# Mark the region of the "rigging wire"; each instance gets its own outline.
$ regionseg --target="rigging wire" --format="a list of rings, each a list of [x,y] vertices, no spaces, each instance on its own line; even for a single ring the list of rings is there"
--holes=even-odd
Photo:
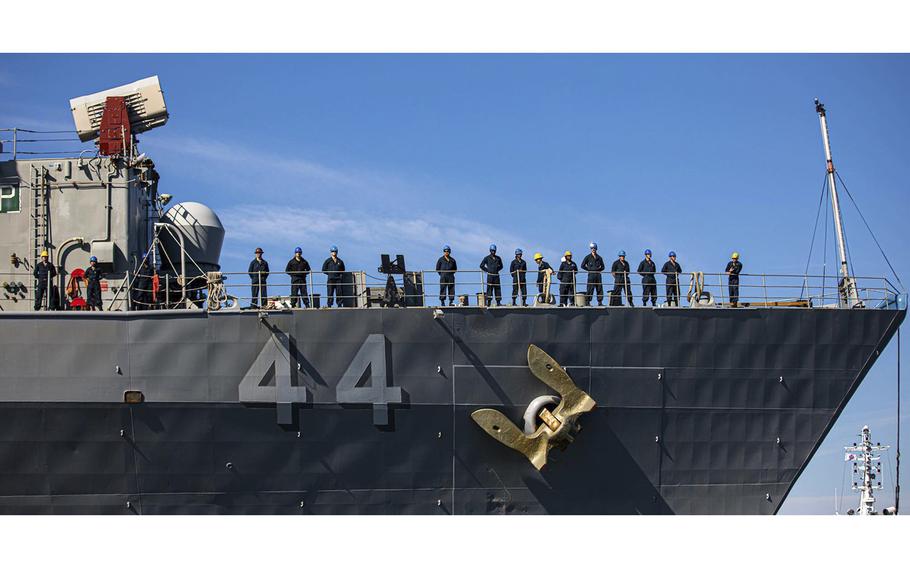
[[[901,422],[901,338],[900,327],[898,327],[897,332],[898,345],[897,358],[897,429],[895,487],[895,514],[899,514],[900,478],[900,465],[901,449],[900,444]]]
[[[30,151],[26,151],[18,150],[15,154],[30,155],[45,155],[49,156],[64,155],[69,155],[76,151],[74,150],[48,151],[46,152]],[[3,154],[12,154],[12,152],[8,152],[4,151]]]
[[[42,134],[72,134],[75,132],[72,130],[52,130],[46,131],[38,130],[34,130],[19,128],[14,129],[11,128],[2,130],[8,131],[17,130],[15,131],[22,132]]]
[[[50,138],[44,139],[38,138],[30,139],[26,139],[16,138],[17,143],[30,143],[53,142],[67,142],[82,143],[76,138]],[[12,140],[2,140],[5,142],[12,142]]]
[[[835,172],[841,184],[858,213],[865,226],[869,232],[883,257],[900,285],[903,289],[903,285],[899,277],[876,237],[870,226],[866,220],[860,209],[839,173],[840,172]]]
[[[828,239],[828,219],[829,211],[830,193],[825,190],[825,219],[824,224],[825,230],[824,234],[823,259],[822,284],[822,301],[825,302],[827,291],[827,275],[826,271],[827,267],[828,253],[827,245]],[[827,176],[826,178],[826,188],[827,186]]]
[[[820,194],[815,223],[810,244],[810,248],[804,273],[805,278],[803,288],[801,291],[800,299],[802,299],[804,292],[808,293],[807,289],[808,285],[808,273],[814,247],[821,210],[827,183],[827,175],[825,175],[822,186],[822,190]]]
[[[845,250],[848,262],[847,273],[849,277],[853,280],[854,284],[854,289],[858,295],[859,291],[856,286],[855,271],[855,266],[853,262],[851,249],[849,244],[849,240],[846,234],[845,229],[843,232]]]

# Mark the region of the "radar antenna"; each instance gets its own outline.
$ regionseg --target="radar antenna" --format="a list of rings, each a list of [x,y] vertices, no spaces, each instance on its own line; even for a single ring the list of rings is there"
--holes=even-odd
[[[862,307],[854,280],[849,271],[848,267],[845,235],[835,179],[835,168],[833,164],[825,107],[816,97],[815,102],[816,111],[819,116],[821,130],[826,158],[827,174],[833,212],[840,264],[841,282],[839,283],[840,299],[849,307]]]

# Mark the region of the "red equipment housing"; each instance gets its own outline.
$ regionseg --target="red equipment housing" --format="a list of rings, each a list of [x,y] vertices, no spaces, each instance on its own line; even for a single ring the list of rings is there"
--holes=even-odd
[[[125,97],[112,96],[106,98],[99,131],[99,154],[108,156],[126,155],[129,151],[132,139],[130,124]]]

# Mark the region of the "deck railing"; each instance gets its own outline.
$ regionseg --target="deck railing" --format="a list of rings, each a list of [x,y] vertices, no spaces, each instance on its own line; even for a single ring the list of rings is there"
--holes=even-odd
[[[327,273],[317,271],[295,275],[273,271],[268,276],[239,272],[221,272],[209,286],[209,294],[223,299],[219,306],[212,302],[208,309],[239,306],[272,309],[339,306],[360,308],[393,305],[408,307],[430,306],[483,307],[511,306],[514,301],[519,308],[545,305],[598,306],[599,289],[589,285],[587,274],[581,273],[567,282],[559,282],[557,272],[553,273],[548,286],[537,281],[537,271],[527,271],[523,289],[507,271],[499,275],[499,285],[488,282],[489,275],[479,270],[454,270],[454,283],[444,288],[438,271],[415,271],[393,276],[395,288],[392,294],[387,293],[387,276],[361,272]],[[676,286],[668,284],[663,274],[656,274],[656,283],[648,287],[655,297],[653,305],[669,307],[695,307],[842,308],[851,307],[840,286],[840,278],[835,276],[740,274],[738,285],[731,284],[727,274],[719,273],[687,272],[679,274]],[[628,275],[628,288],[618,285],[611,273],[602,273],[603,307],[629,306],[628,295],[632,296],[634,306],[641,307],[646,288],[639,273]],[[884,277],[854,277],[860,300],[860,307],[879,307],[895,301],[900,292]],[[265,288],[254,302],[255,278],[262,278]],[[305,279],[304,286],[292,283],[292,276]],[[330,277],[343,279],[340,284],[330,282]]]
[[[196,308],[212,310],[235,309],[282,309],[328,307],[364,308],[389,306],[412,307],[494,307],[503,306],[532,307],[539,306],[598,307],[600,298],[605,307],[628,307],[630,293],[635,307],[643,307],[645,291],[654,293],[647,306],[691,308],[880,308],[895,304],[901,292],[884,277],[853,277],[861,303],[853,307],[840,286],[840,278],[835,276],[763,274],[740,274],[738,286],[731,285],[728,275],[721,273],[684,272],[679,274],[676,287],[669,283],[663,274],[656,274],[656,284],[646,287],[640,274],[630,273],[628,287],[618,285],[611,273],[601,274],[602,297],[596,286],[591,286],[585,273],[577,274],[574,281],[560,282],[555,271],[548,285],[537,282],[537,271],[527,271],[523,288],[506,272],[500,274],[498,287],[487,280],[489,275],[479,270],[453,271],[454,282],[444,288],[438,271],[415,271],[393,276],[395,287],[388,289],[388,276],[359,271],[338,273],[314,272],[294,274],[279,272],[264,274],[240,272],[221,272],[189,278],[185,286],[181,286],[179,276],[161,273],[155,285],[151,274],[121,276],[107,281],[108,292],[103,295],[103,310],[108,311]],[[34,301],[33,276],[0,271],[0,311],[24,311],[32,308]],[[44,307],[52,303],[57,309],[66,309],[68,302],[62,277],[54,279],[56,299],[42,302]],[[257,281],[264,283],[255,298]]]

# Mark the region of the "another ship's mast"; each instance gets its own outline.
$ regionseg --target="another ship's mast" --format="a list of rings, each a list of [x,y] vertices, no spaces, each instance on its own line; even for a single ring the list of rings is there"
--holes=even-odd
[[[841,297],[846,303],[848,307],[854,307],[860,304],[857,289],[848,269],[845,234],[844,230],[835,178],[835,169],[833,163],[828,130],[825,107],[815,98],[816,111],[819,115],[820,123],[826,157],[828,184],[830,191],[838,248],[840,264],[841,281],[839,287]]]
[[[861,436],[862,440],[860,444],[846,447],[847,459],[854,462],[854,473],[859,474],[862,480],[853,482],[853,489],[860,491],[860,504],[855,514],[862,515],[875,515],[874,505],[875,501],[873,489],[881,489],[881,456],[874,453],[888,449],[889,446],[873,445],[869,426],[864,426]],[[879,481],[874,482],[878,477]]]

